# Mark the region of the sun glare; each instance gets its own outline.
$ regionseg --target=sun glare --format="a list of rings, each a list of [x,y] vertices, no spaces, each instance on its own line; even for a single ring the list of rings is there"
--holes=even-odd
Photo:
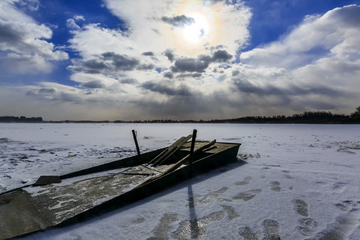
[[[207,19],[202,15],[197,13],[195,14],[190,15],[195,21],[196,22],[186,27],[181,31],[183,31],[183,35],[186,40],[191,43],[196,43],[206,36],[209,32],[209,25]]]

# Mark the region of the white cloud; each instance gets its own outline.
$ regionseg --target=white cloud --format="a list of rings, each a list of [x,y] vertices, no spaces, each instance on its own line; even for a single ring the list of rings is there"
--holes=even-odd
[[[282,39],[263,47],[259,47],[247,52],[242,53],[240,57],[242,61],[250,64],[279,67],[295,68],[309,64],[325,56],[338,57],[347,53],[357,53],[360,46],[359,36],[360,32],[360,7],[356,5],[351,5],[340,8],[336,8],[328,12],[322,16],[307,16],[302,23]]]
[[[76,24],[74,19],[68,19],[66,22],[67,27],[71,29],[80,29],[80,27]]]
[[[20,0],[19,2],[21,6],[27,7],[28,8],[32,11],[37,11],[39,8],[39,4],[40,6],[39,0]]]
[[[76,20],[80,20],[85,21],[85,18],[81,15],[75,15],[74,18]]]
[[[323,15],[306,16],[303,21],[280,39],[265,46],[261,46],[240,55],[241,63],[230,63],[236,56],[236,52],[246,46],[249,36],[248,28],[251,17],[250,9],[244,5],[242,1],[233,1],[234,5],[219,1],[155,1],[105,0],[105,5],[113,14],[126,22],[128,30],[109,29],[99,24],[78,25],[79,21],[85,21],[84,16],[75,16],[66,22],[73,36],[69,41],[71,49],[79,53],[79,58],[71,60],[72,64],[67,69],[73,71],[70,79],[76,83],[73,87],[44,81],[35,86],[22,88],[22,94],[25,90],[27,101],[44,104],[44,109],[51,111],[51,106],[57,109],[68,109],[68,115],[57,118],[79,119],[83,118],[98,119],[152,119],[167,118],[188,119],[231,118],[247,115],[285,115],[312,110],[329,110],[342,113],[349,113],[359,105],[360,97],[357,92],[360,87],[360,47],[359,6],[353,5],[334,9]],[[11,67],[14,60],[20,72],[38,71],[51,72],[50,60],[66,59],[66,53],[54,50],[54,46],[44,39],[51,39],[52,31],[45,26],[37,24],[34,20],[25,15],[17,13],[20,20],[2,18],[0,22],[1,37],[13,40],[0,40],[0,48],[12,52],[1,55],[0,64],[9,71],[16,71],[16,67]],[[192,43],[185,40],[182,30],[198,18],[195,13],[204,15],[210,30],[204,30],[202,35]],[[48,113],[44,110],[40,115],[46,117]],[[6,0],[9,7],[13,1]],[[30,22],[22,21],[28,17]],[[90,108],[94,111],[83,111]]]
[[[249,36],[248,27],[251,16],[250,10],[240,1],[234,1],[233,5],[222,2],[216,2],[203,4],[203,1],[178,1],[174,2],[155,0],[150,2],[145,0],[139,1],[121,1],[121,5],[118,0],[106,0],[106,6],[117,16],[127,22],[129,29],[129,38],[136,44],[132,46],[125,45],[124,48],[129,47],[145,52],[150,50],[156,53],[160,53],[166,51],[166,49],[173,49],[177,54],[189,57],[196,57],[200,54],[207,53],[206,46],[210,47],[214,47],[221,44],[227,46],[227,51],[231,54],[235,54],[236,50],[244,46]],[[190,17],[195,14],[201,15],[209,27],[209,31],[203,35],[199,41],[195,43],[186,42],[182,28],[175,28],[161,20],[163,17],[186,16]]]
[[[13,5],[16,1],[5,0],[7,1],[0,3],[0,51],[10,52],[7,56],[9,61],[12,63],[13,68],[19,67],[21,73],[30,72],[34,72],[30,67],[26,67],[24,63],[25,59],[29,61],[29,66],[33,67],[39,71],[48,72],[51,70],[51,64],[46,61],[53,60],[61,60],[68,59],[68,55],[66,52],[55,50],[53,44],[45,40],[52,38],[52,33],[51,29],[42,24],[40,25],[36,23],[33,19],[24,14]],[[34,4],[38,1],[28,1],[27,4]],[[4,71],[6,68],[0,66]],[[3,58],[1,62],[5,62]]]

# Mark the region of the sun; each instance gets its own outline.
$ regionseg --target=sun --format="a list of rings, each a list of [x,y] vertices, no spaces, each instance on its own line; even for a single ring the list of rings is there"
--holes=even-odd
[[[196,43],[203,39],[205,39],[209,32],[209,25],[207,19],[202,15],[198,13],[195,13],[188,16],[192,18],[196,21],[194,23],[182,29],[183,36],[187,42],[192,43]]]

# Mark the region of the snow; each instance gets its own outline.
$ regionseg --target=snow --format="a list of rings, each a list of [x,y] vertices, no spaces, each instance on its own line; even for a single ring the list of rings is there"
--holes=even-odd
[[[238,156],[242,160],[184,182],[168,190],[114,211],[75,225],[62,228],[56,228],[24,237],[23,239],[217,239],[274,239],[278,236],[282,239],[360,239],[360,180],[359,173],[360,125],[304,125],[288,124],[282,125],[260,124],[73,124],[9,124],[1,123],[0,128],[0,192],[33,183],[41,175],[46,174],[59,175],[136,154],[131,132],[132,128],[137,130],[141,153],[169,145],[180,137],[192,133],[192,129],[198,129],[198,140],[210,140],[215,139],[220,142],[237,142],[242,144]]]

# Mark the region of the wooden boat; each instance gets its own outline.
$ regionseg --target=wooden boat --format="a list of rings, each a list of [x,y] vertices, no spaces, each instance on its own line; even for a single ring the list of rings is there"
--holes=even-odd
[[[12,191],[0,195],[0,240],[28,234],[56,226],[63,226],[86,220],[90,218],[121,207],[159,192],[192,177],[235,161],[240,144],[232,143],[207,142],[197,141],[193,144],[186,142],[191,136],[183,137],[169,147],[149,152],[75,172],[60,176],[42,176],[35,184]],[[193,156],[189,157],[193,146]],[[53,183],[47,185],[49,181]]]

